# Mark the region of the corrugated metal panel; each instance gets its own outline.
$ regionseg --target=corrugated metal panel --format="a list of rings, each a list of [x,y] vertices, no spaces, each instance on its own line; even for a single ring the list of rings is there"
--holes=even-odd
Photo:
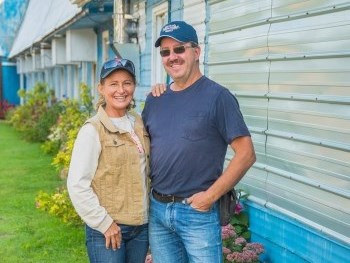
[[[337,262],[338,263],[346,263],[350,257],[350,250],[345,246],[327,237],[321,237],[317,231],[299,222],[283,216],[279,213],[271,212],[271,209],[267,209],[253,202],[246,202],[250,216],[257,219],[250,222],[250,229],[252,233],[252,238],[256,242],[264,243],[266,251],[261,259],[261,262],[294,263],[306,262],[325,263]]]
[[[242,111],[251,131],[258,159],[255,165],[239,185],[248,191],[252,197],[264,200],[264,205],[286,211],[298,219],[342,241],[350,243],[350,62],[350,1],[306,1],[288,0],[240,1],[228,0],[226,1],[209,1],[210,17],[208,24],[209,33],[208,48],[208,72],[210,77],[227,87],[238,97]],[[233,154],[230,150],[228,157]]]
[[[196,30],[197,31],[199,44],[202,50],[200,58],[200,64],[201,70],[205,71],[204,70],[204,66],[203,65],[204,61],[205,49],[205,38],[206,32],[205,27],[206,9],[206,5],[204,0],[194,0],[192,1],[184,1],[183,12],[183,20],[184,20],[192,25]]]

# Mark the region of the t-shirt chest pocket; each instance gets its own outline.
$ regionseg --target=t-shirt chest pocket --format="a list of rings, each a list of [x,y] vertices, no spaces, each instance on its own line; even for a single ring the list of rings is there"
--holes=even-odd
[[[205,112],[195,112],[183,118],[182,129],[182,137],[188,140],[192,141],[196,141],[206,139],[207,135],[207,116]]]
[[[122,166],[122,165],[126,164],[127,154],[127,146],[125,141],[118,139],[114,138],[116,139],[112,139],[105,142],[105,157],[110,165],[113,166]]]

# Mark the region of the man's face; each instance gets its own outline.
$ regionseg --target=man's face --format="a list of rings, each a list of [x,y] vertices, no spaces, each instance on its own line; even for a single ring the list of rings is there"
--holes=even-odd
[[[175,82],[186,82],[190,78],[191,74],[199,67],[198,62],[200,54],[200,47],[192,47],[190,43],[185,43],[179,42],[171,38],[162,38],[160,50],[162,57],[162,62],[164,67],[166,71],[171,77]]]

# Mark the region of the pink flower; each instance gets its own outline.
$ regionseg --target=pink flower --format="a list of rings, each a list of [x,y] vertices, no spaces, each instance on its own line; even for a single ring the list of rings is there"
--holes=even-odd
[[[223,240],[228,238],[237,236],[237,235],[234,228],[231,224],[229,224],[227,225],[222,227],[222,238]]]
[[[232,252],[229,248],[225,247],[223,247],[222,250],[223,250],[223,254],[226,254],[224,255],[229,254]]]
[[[253,251],[257,254],[260,254],[264,252],[264,250],[263,246],[259,243],[247,243],[245,247],[243,248],[244,252],[245,250],[249,250]]]
[[[238,237],[237,239],[236,237],[235,244],[238,245],[243,245],[247,244],[247,243],[246,239],[242,237]]]
[[[256,254],[252,251],[246,250],[247,251],[239,252],[234,252],[230,254],[227,255],[226,258],[229,262],[241,263],[245,263],[256,262],[258,259],[258,255]]]

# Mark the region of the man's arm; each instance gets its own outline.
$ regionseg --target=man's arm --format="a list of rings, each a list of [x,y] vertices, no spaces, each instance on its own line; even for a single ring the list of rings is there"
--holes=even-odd
[[[245,174],[249,168],[253,165],[256,159],[255,153],[252,141],[250,136],[243,136],[235,138],[232,142],[230,147],[235,151],[235,156],[233,157],[223,173],[216,181],[212,186],[205,191],[197,193],[190,197],[187,201],[194,208],[198,210],[205,211],[209,209],[215,201],[216,201],[224,194],[234,187],[241,179]]]

